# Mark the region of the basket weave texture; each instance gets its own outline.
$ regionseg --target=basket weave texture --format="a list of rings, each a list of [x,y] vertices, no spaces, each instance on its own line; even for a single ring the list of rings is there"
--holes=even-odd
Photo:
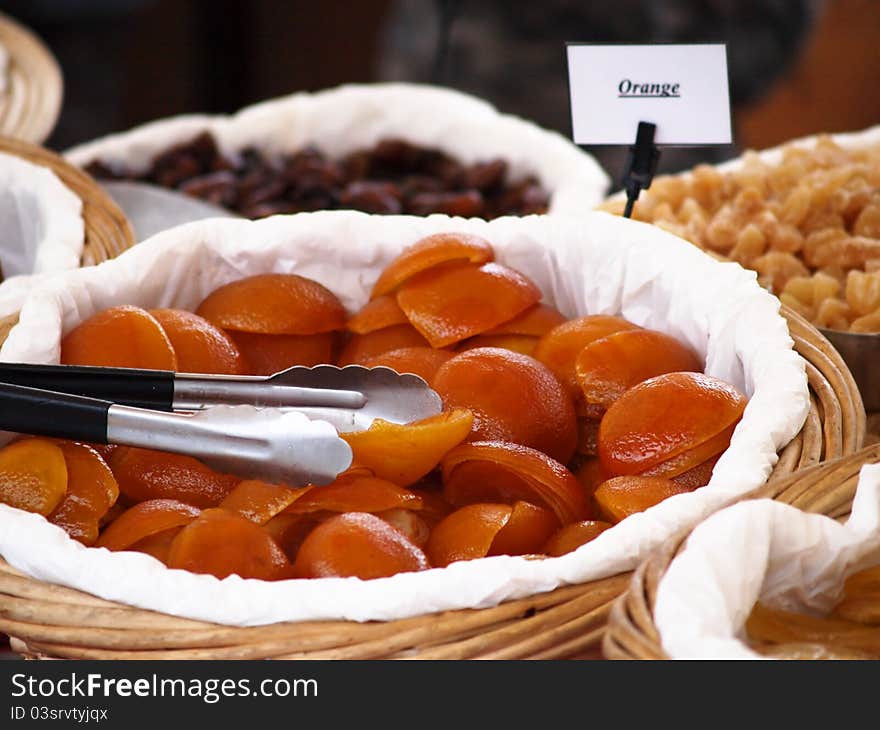
[[[377,659],[408,658],[431,659],[540,659],[597,658],[612,605],[628,586],[632,573],[625,573],[507,602],[491,608],[450,611],[387,622],[316,621],[280,623],[254,627],[231,627],[161,614],[97,598],[89,594],[29,578],[0,560],[0,630],[12,636],[12,649],[30,658],[137,659]],[[856,452],[861,447],[865,431],[865,415],[856,385],[838,354],[813,326],[783,308],[796,349],[806,359],[812,406],[803,430],[783,450],[771,478],[772,485],[782,484],[785,477],[824,461]]]
[[[670,659],[662,648],[659,634],[653,620],[653,611],[658,586],[673,559],[683,547],[690,532],[684,531],[669,541],[651,556],[633,573],[627,590],[615,601],[603,640],[602,652],[608,659],[632,659],[653,660]],[[748,498],[771,498],[796,507],[806,512],[822,514],[840,520],[849,516],[858,482],[859,471],[863,465],[880,461],[880,444],[875,443],[855,453],[820,464],[793,474],[783,479],[772,480],[751,494]]]
[[[132,225],[115,201],[86,173],[66,161],[59,155],[38,145],[6,137],[0,137],[0,153],[13,155],[33,164],[49,168],[67,188],[81,199],[85,238],[81,260],[81,266],[93,265],[114,257],[126,249],[134,245],[136,241]],[[0,342],[4,341],[10,330],[18,321],[18,315],[0,319]]]
[[[53,131],[59,115],[63,96],[63,78],[59,65],[51,52],[40,39],[28,29],[8,16],[0,14],[0,44],[7,50],[9,57],[6,72],[6,86],[0,97],[0,134],[13,138],[39,144],[45,141]]]

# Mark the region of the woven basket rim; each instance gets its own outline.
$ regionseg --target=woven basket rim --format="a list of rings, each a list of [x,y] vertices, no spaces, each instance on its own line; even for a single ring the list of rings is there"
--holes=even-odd
[[[42,143],[49,137],[55,127],[60,114],[64,90],[63,76],[59,63],[50,49],[32,30],[5,13],[0,13],[0,42],[9,53],[7,87],[0,99],[0,134],[32,143]]]
[[[377,659],[400,658],[445,659],[485,658],[502,659],[601,658],[598,652],[612,608],[631,582],[632,572],[508,601],[491,608],[427,613],[408,619],[384,622],[318,621],[281,623],[258,627],[231,627],[165,615],[114,602],[24,576],[0,560],[0,595],[9,609],[0,620],[0,630],[14,637],[14,650],[31,657],[196,659],[255,658]],[[836,352],[816,329],[784,309],[797,350],[804,355],[810,370],[811,415],[801,432],[783,451],[770,482],[761,489],[772,490],[791,481],[790,474],[812,473],[817,463],[855,452],[864,437],[865,417],[855,384]]]
[[[0,153],[9,154],[36,165],[47,168],[56,175],[60,182],[82,201],[82,217],[84,225],[84,243],[80,261],[81,265],[90,265],[110,258],[133,246],[136,240],[132,225],[120,207],[91,176],[68,162],[60,155],[42,146],[21,140],[0,136]]]
[[[603,654],[610,659],[648,659],[661,660],[670,658],[662,647],[662,641],[654,621],[653,613],[657,587],[674,559],[683,549],[692,530],[685,530],[674,536],[642,563],[632,575],[627,590],[615,600],[603,640]],[[839,520],[849,516],[857,487],[859,471],[863,465],[880,462],[880,443],[874,443],[857,451],[794,473],[785,478],[769,482],[742,499],[773,499],[810,513],[822,514]]]

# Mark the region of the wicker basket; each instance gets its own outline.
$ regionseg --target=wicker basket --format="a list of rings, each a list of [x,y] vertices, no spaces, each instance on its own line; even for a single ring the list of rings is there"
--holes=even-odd
[[[660,638],[653,620],[653,610],[657,587],[673,559],[683,546],[690,532],[686,531],[670,540],[643,563],[632,575],[628,588],[614,603],[603,641],[602,652],[608,659],[668,659],[661,646]],[[796,507],[804,511],[826,515],[839,520],[847,517],[851,510],[861,466],[880,461],[880,444],[873,444],[855,453],[829,461],[790,475],[783,479],[772,480],[751,494],[748,498],[771,498]]]
[[[133,227],[115,201],[88,175],[52,151],[31,143],[0,136],[0,153],[14,155],[34,164],[49,168],[67,188],[82,200],[82,212],[85,239],[81,259],[81,266],[94,265],[115,256],[136,243]],[[0,319],[0,343],[5,339],[9,331],[17,322],[18,315]]]
[[[55,126],[60,112],[63,94],[63,78],[56,59],[42,41],[29,30],[6,15],[0,14],[0,44],[5,48],[9,55],[5,90],[0,95],[0,134],[34,143],[42,143],[48,138]]]
[[[25,656],[97,659],[257,659],[268,658],[365,659],[415,658],[426,659],[528,659],[596,658],[613,601],[626,589],[631,573],[562,588],[488,608],[450,611],[394,621],[361,623],[346,621],[292,622],[253,627],[231,627],[170,616],[100,599],[85,593],[32,579],[0,562],[0,630],[12,636],[12,648]],[[824,460],[854,453],[862,444],[866,419],[856,385],[837,353],[816,329],[794,314],[784,310],[796,348],[807,361],[812,406],[803,430],[783,451],[771,479],[776,480]]]

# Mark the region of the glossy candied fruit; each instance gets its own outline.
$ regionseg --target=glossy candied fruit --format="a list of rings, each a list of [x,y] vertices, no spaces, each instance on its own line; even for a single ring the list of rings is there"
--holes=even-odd
[[[139,552],[152,556],[161,562],[167,565],[171,545],[178,534],[183,528],[183,526],[178,526],[152,534],[125,548],[130,551]]]
[[[239,515],[217,508],[203,510],[200,515],[183,528],[172,541],[168,556],[168,567],[188,570],[195,573],[209,574],[221,579],[234,574],[244,578],[268,580],[281,580],[291,577],[291,564],[283,551],[262,527]]]
[[[400,307],[395,296],[389,295],[383,295],[370,301],[366,304],[347,321],[345,329],[357,334],[365,334],[376,330],[395,325],[409,323],[406,315]]]
[[[454,408],[431,417],[407,424],[398,424],[376,418],[368,430],[339,434],[352,448],[354,465],[369,468],[376,476],[402,486],[409,486],[423,477],[436,467],[444,456],[470,434],[473,422],[473,415],[468,409]]]
[[[541,548],[540,552],[551,557],[557,557],[572,552],[582,545],[592,541],[600,534],[613,526],[610,522],[595,520],[586,520],[568,524],[561,527],[554,533],[550,537]]]
[[[539,451],[508,442],[490,441],[463,444],[450,451],[442,461],[444,499],[456,506],[479,502],[510,503],[520,500],[544,507],[553,512],[560,524],[586,519],[591,516],[588,501],[583,489],[575,477],[561,464]]]
[[[263,334],[309,335],[344,329],[347,314],[341,302],[330,290],[314,280],[294,274],[267,273],[250,276],[223,285],[207,296],[197,308],[196,313],[222,329]]]
[[[177,370],[177,361],[171,341],[157,320],[144,309],[131,305],[119,305],[101,311],[85,320],[68,333],[61,341],[60,363],[71,365],[85,365],[172,370]]]
[[[186,526],[202,512],[199,508],[176,500],[166,499],[153,499],[140,502],[130,507],[103,529],[96,543],[96,547],[104,547],[113,551],[125,550],[148,537],[171,529]]]
[[[63,499],[48,517],[49,521],[65,530],[71,537],[86,545],[92,545],[98,537],[100,521],[118,498],[119,489],[111,470],[99,453],[88,445],[60,440],[57,444],[62,451],[67,469],[67,490]]]
[[[262,526],[267,533],[283,551],[291,563],[295,560],[299,547],[311,531],[325,519],[332,515],[325,513],[309,513],[295,514],[283,512],[274,517]]]
[[[637,325],[621,317],[602,315],[589,315],[562,323],[544,334],[539,340],[533,353],[534,357],[545,365],[553,372],[568,391],[572,398],[579,399],[581,391],[577,380],[575,366],[576,358],[585,347],[595,340],[621,330],[638,329]]]
[[[361,363],[368,367],[386,366],[400,373],[412,373],[418,375],[430,384],[439,368],[446,362],[453,357],[455,353],[445,350],[439,350],[428,347],[407,347],[390,351],[365,360]]]
[[[488,555],[521,555],[537,553],[547,540],[560,526],[559,520],[549,509],[523,501],[515,501],[512,506],[510,518],[497,533],[488,551]]]
[[[418,495],[385,479],[373,476],[355,474],[341,475],[333,483],[326,486],[313,488],[289,506],[286,511],[293,514],[323,511],[340,512],[377,512],[394,509],[422,509],[422,500]]]
[[[258,480],[250,479],[239,482],[224,498],[217,507],[237,514],[257,524],[264,524],[309,492],[312,487],[291,488],[277,484],[272,484]]]
[[[471,349],[491,347],[504,349],[521,354],[532,356],[539,337],[528,335],[507,334],[493,335],[484,334],[475,336],[461,342],[456,348],[456,352],[464,352]]]
[[[505,440],[536,449],[563,463],[567,462],[575,451],[577,436],[577,423],[571,400],[557,379],[549,369],[531,357],[496,348],[480,348],[458,354],[439,369],[432,383],[447,408],[467,408],[475,414],[471,440]]]
[[[121,493],[131,500],[138,501],[153,499],[174,499],[202,508],[217,506],[241,480],[235,476],[214,471],[197,460],[188,456],[132,447],[120,447],[111,455],[110,466],[117,481]]]
[[[604,411],[629,388],[652,377],[667,373],[685,371],[702,371],[702,363],[694,352],[674,338],[659,331],[644,329],[618,331],[589,343],[578,355],[575,362],[576,376],[586,404],[597,406]]]
[[[509,520],[513,509],[510,505],[495,503],[474,503],[461,507],[450,514],[434,527],[426,544],[425,550],[432,567],[444,567],[456,561],[476,559],[486,557],[496,537]]]
[[[233,340],[225,332],[194,313],[178,309],[153,309],[148,312],[157,320],[170,341],[177,361],[177,369],[181,372],[238,375],[249,373],[248,363]]]
[[[402,284],[415,275],[436,266],[454,261],[465,261],[475,264],[482,264],[493,260],[494,256],[491,244],[481,237],[463,233],[439,233],[427,236],[408,247],[385,268],[372,289],[371,298],[376,298],[393,292]]]
[[[392,576],[398,573],[428,569],[429,564],[424,552],[402,533],[380,518],[369,513],[349,512],[331,517],[314,528],[299,547],[294,565],[294,576],[299,578],[354,577],[369,579]]]
[[[539,303],[527,309],[515,317],[485,332],[484,335],[490,336],[495,335],[516,335],[540,337],[566,321],[566,317],[553,307]]]
[[[64,453],[56,443],[43,438],[26,438],[6,445],[0,449],[0,502],[19,509],[47,516],[61,503],[67,493],[68,473]]]
[[[481,265],[469,264],[448,264],[420,273],[408,281],[397,293],[397,300],[412,325],[436,348],[445,347],[482,333],[514,317],[536,303],[541,298],[541,292],[534,283],[522,274],[505,266],[492,262]]]
[[[293,366],[304,366],[311,367],[319,364],[332,362],[334,346],[336,341],[336,333],[331,332],[311,335],[276,335],[231,331],[227,333],[243,355],[248,365],[248,374],[257,375],[271,375]]]
[[[715,465],[720,457],[720,454],[718,454],[679,474],[667,477],[690,489],[695,489],[707,485],[711,478]]]
[[[718,378],[700,373],[681,372],[655,376],[631,388],[612,404],[603,417],[599,428],[598,449],[603,468],[611,476],[641,474],[658,465],[719,437],[721,442],[712,453],[703,454],[686,468],[691,468],[724,449],[725,431],[730,433],[740,419],[747,403],[746,397],[730,384]]]
[[[355,334],[344,345],[339,355],[337,363],[342,366],[350,364],[364,364],[373,358],[380,356],[386,353],[404,348],[430,347],[428,342],[411,324],[401,324],[373,331],[366,334]]]
[[[402,533],[414,544],[423,549],[430,534],[431,528],[425,518],[411,509],[393,508],[376,512],[374,514]]]
[[[609,479],[598,486],[593,495],[594,500],[600,514],[609,522],[616,523],[633,514],[644,511],[671,496],[693,491],[686,486],[662,477],[624,476]]]

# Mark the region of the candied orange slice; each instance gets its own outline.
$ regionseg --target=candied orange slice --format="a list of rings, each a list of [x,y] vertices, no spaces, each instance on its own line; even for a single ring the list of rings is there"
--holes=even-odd
[[[566,317],[554,308],[543,304],[536,304],[515,317],[485,332],[485,336],[498,335],[522,335],[540,337],[566,321]]]
[[[319,515],[315,513],[303,514],[280,513],[266,523],[262,527],[283,551],[289,560],[293,562],[302,543],[314,527],[327,518],[327,514]]]
[[[409,509],[394,508],[373,513],[382,519],[406,536],[412,543],[424,549],[431,530],[426,520],[417,513]]]
[[[156,499],[173,499],[202,508],[212,507],[220,503],[241,480],[236,476],[215,472],[192,457],[132,447],[120,447],[111,455],[110,466],[119,485],[120,492],[133,501]]]
[[[176,500],[166,499],[154,499],[141,502],[129,508],[103,529],[96,543],[96,547],[104,547],[113,551],[125,550],[148,537],[176,527],[181,527],[188,524],[200,514],[200,509]]]
[[[411,324],[401,324],[373,331],[369,333],[360,335],[356,334],[352,336],[342,349],[338,358],[338,364],[343,366],[350,364],[364,364],[372,358],[403,348],[430,347],[428,342]]]
[[[478,502],[512,502],[521,500],[550,509],[561,524],[590,518],[590,510],[585,493],[576,478],[562,465],[541,452],[517,444],[492,441],[463,444],[452,450],[443,460],[444,499],[456,506]]]
[[[349,331],[359,334],[364,334],[398,324],[407,324],[408,320],[405,314],[397,302],[396,297],[389,295],[383,295],[370,301],[348,320],[346,327]]]
[[[259,375],[271,375],[293,366],[298,365],[310,367],[319,364],[331,362],[336,335],[332,332],[310,335],[276,335],[239,332],[230,330],[228,334],[242,354],[249,368],[248,374]]]
[[[558,519],[550,510],[524,501],[517,501],[513,503],[510,517],[497,533],[488,551],[488,555],[520,555],[537,553],[547,540],[560,526]]]
[[[601,514],[610,522],[617,523],[629,515],[644,511],[671,496],[692,491],[688,487],[662,477],[624,476],[611,478],[600,484],[594,493],[593,498]]]
[[[101,311],[79,324],[62,339],[60,360],[62,364],[142,368],[168,370],[177,370],[177,361],[171,341],[157,320],[144,309],[130,305],[120,305]]]
[[[496,348],[481,348],[460,353],[441,366],[432,383],[447,408],[468,408],[474,413],[472,440],[504,440],[524,445],[542,451],[562,463],[568,462],[575,450],[577,438],[577,423],[571,400],[557,379],[549,369],[531,357]]]
[[[513,509],[509,504],[476,503],[461,507],[450,514],[434,527],[425,547],[425,551],[432,566],[437,567],[444,567],[456,561],[477,559],[487,556],[496,537],[509,520]]]
[[[603,472],[601,467],[601,463],[598,457],[591,457],[584,460],[576,469],[574,473],[579,482],[587,495],[592,495],[595,490],[607,477]]]
[[[336,295],[316,281],[294,274],[270,274],[255,275],[231,282],[215,290],[204,299],[195,312],[222,329],[264,334],[280,334],[303,335],[323,333],[344,328],[347,313]]]
[[[723,441],[723,432],[736,424],[742,415],[748,399],[735,388],[721,379],[700,373],[681,372],[657,376],[632,387],[609,407],[600,424],[598,440],[599,455],[605,472],[611,476],[640,474],[718,436]],[[714,448],[682,469],[684,471],[718,452],[713,444],[709,444]]]
[[[312,487],[291,488],[281,485],[268,483],[258,480],[245,480],[237,484],[227,496],[219,503],[218,507],[237,514],[253,522],[262,525],[307,493]]]
[[[148,554],[167,565],[171,545],[183,526],[177,526],[148,536],[128,547],[127,550]]]
[[[403,486],[411,485],[430,472],[451,449],[463,441],[471,431],[474,415],[466,409],[457,408],[408,424],[398,424],[376,419],[366,431],[339,434],[351,446],[353,453],[353,464],[368,468],[377,476]]]
[[[302,578],[340,577],[355,577],[367,579],[391,576],[398,573],[423,570],[430,566],[424,552],[399,531],[380,518],[368,513],[350,512],[329,518],[313,529],[299,547],[294,565],[294,576]]]
[[[678,477],[691,471],[709,459],[713,458],[717,459],[728,447],[738,422],[731,425],[711,438],[696,446],[649,468],[639,473],[645,476],[663,476],[681,482]]]
[[[453,357],[454,353],[446,350],[438,350],[428,347],[408,347],[390,351],[367,359],[361,363],[368,367],[387,366],[400,373],[413,373],[423,378],[426,382],[431,383],[441,365]]]
[[[49,521],[65,530],[71,537],[86,545],[92,545],[98,537],[100,521],[119,496],[118,486],[111,470],[99,453],[89,446],[78,443],[63,441],[57,443],[64,456],[67,472],[67,491],[63,499],[48,517]]]
[[[0,502],[19,509],[47,516],[60,504],[66,495],[68,482],[68,473],[64,454],[59,446],[49,440],[40,438],[27,438],[9,444],[0,449]]]
[[[638,326],[621,317],[602,315],[591,315],[570,320],[553,328],[541,337],[536,346],[532,356],[545,364],[568,390],[571,397],[577,399],[581,397],[581,391],[576,377],[575,364],[576,358],[584,348],[593,341],[621,330],[638,329]]]
[[[371,295],[372,299],[393,292],[402,284],[415,275],[438,265],[454,261],[466,261],[476,264],[492,261],[494,256],[492,248],[488,241],[478,236],[462,233],[440,233],[427,236],[408,247],[385,268],[373,288]]]
[[[535,284],[521,273],[502,265],[492,262],[481,265],[469,264],[449,264],[422,272],[409,280],[397,293],[397,300],[412,325],[436,348],[447,346],[484,332],[512,318],[537,302],[542,294]]]
[[[538,340],[537,336],[509,334],[493,335],[484,334],[475,336],[464,341],[456,348],[457,352],[463,352],[472,349],[488,347],[500,348],[526,355],[532,355]]]
[[[442,493],[427,489],[420,489],[416,487],[411,487],[410,491],[418,496],[422,501],[422,506],[419,511],[419,515],[431,528],[435,525],[452,511],[455,508],[443,498]]]
[[[195,573],[210,574],[221,579],[234,574],[244,578],[268,580],[279,580],[291,577],[291,565],[285,554],[265,530],[250,520],[222,509],[215,508],[206,510],[181,530],[171,544],[167,563],[168,567],[188,570]]]
[[[619,331],[589,343],[577,356],[575,364],[576,376],[586,403],[606,409],[629,388],[652,377],[667,373],[683,371],[702,371],[702,363],[693,351],[670,336],[658,331],[644,329]]]
[[[692,490],[707,485],[711,478],[714,467],[720,457],[720,453],[677,475],[666,477]]]
[[[178,370],[186,373],[239,374],[247,374],[249,370],[248,364],[233,340],[223,331],[196,314],[181,309],[153,309],[148,312],[157,320],[170,341],[176,357]]]
[[[422,501],[419,496],[385,479],[369,476],[354,475],[340,477],[330,485],[313,488],[290,505],[286,511],[290,513],[308,513],[322,510],[336,512],[377,512],[394,508],[421,509]]]
[[[591,541],[613,525],[609,522],[593,520],[586,520],[565,525],[558,529],[546,542],[542,547],[540,552],[549,556],[555,557],[572,552],[582,545]]]

